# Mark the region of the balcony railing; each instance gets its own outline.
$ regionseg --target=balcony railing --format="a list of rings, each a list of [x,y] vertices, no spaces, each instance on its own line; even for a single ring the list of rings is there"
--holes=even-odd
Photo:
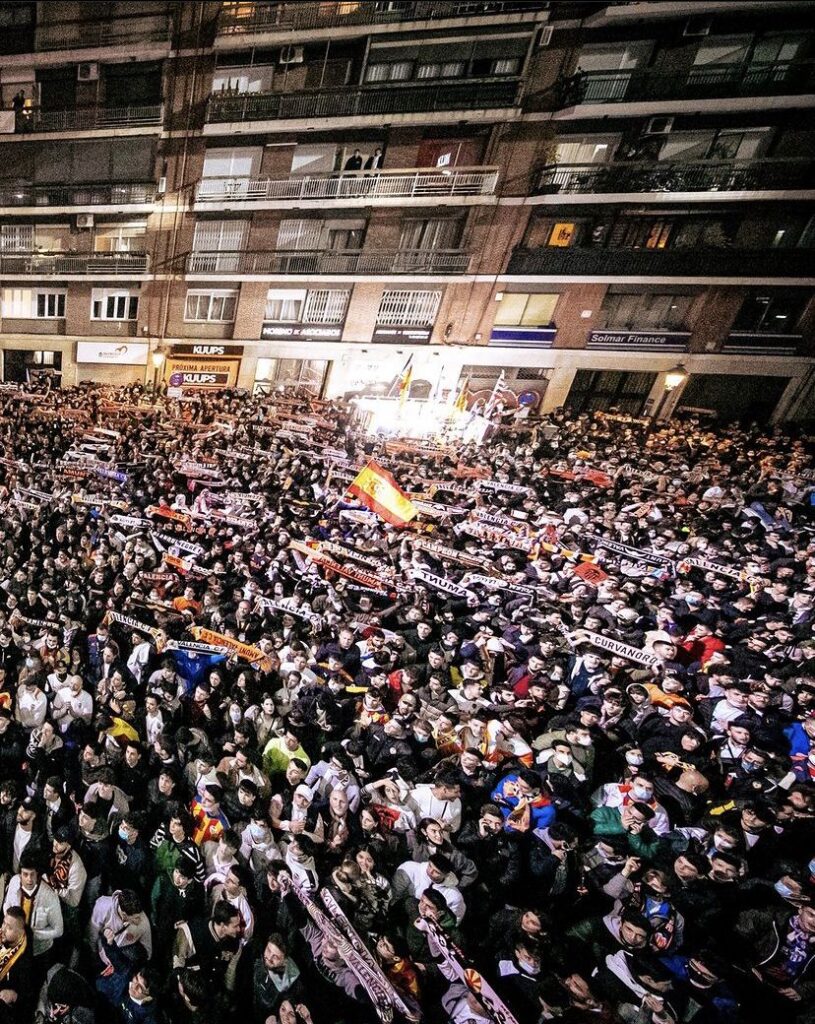
[[[357,0],[357,2],[247,3],[224,3],[219,16],[218,32],[222,35],[274,32],[373,24],[397,24],[407,21],[479,17],[545,11],[550,4],[533,0],[480,0],[476,3],[456,0],[407,0],[403,2],[378,2],[374,0]]]
[[[209,98],[206,121],[226,123],[301,118],[314,122],[320,118],[399,114],[403,113],[502,108],[515,106],[519,103],[520,87],[518,80],[474,80],[469,83],[384,85],[357,89],[337,88],[288,93],[246,93],[234,95],[218,93]]]
[[[38,132],[53,132],[87,130],[113,128],[127,128],[160,125],[162,121],[162,105],[155,105],[114,108],[92,107],[50,111],[45,111],[38,108],[26,108],[16,117],[16,129],[17,133]]]
[[[214,204],[250,202],[363,199],[370,200],[393,198],[428,198],[481,196],[494,194],[498,178],[498,167],[475,168],[452,168],[447,172],[436,169],[410,169],[364,172],[348,172],[283,179],[216,178],[202,180],[197,189],[197,202]]]
[[[603,278],[622,276],[689,277],[811,278],[813,253],[806,249],[777,249],[767,250],[726,248],[716,249],[622,249],[563,247],[552,246],[533,249],[516,249],[509,262],[508,273],[522,275],[559,275],[592,276]]]
[[[553,109],[583,104],[600,103],[660,101],[675,99],[701,99],[725,97],[791,95],[806,93],[815,90],[815,61],[807,60],[770,63],[693,65],[684,79],[679,73],[666,73],[651,69],[579,72],[574,75],[562,78],[550,91],[529,98],[528,109]]]
[[[468,270],[470,255],[459,250],[396,250],[348,251],[304,250],[300,251],[239,252],[208,252],[192,253],[187,256],[186,268],[189,273],[218,274],[307,274],[311,275],[332,274],[412,274],[416,273],[461,274]]]
[[[122,254],[98,253],[81,254],[64,252],[43,253],[18,252],[0,254],[0,274],[48,276],[69,275],[129,276],[147,273],[149,262],[149,255],[132,253]]]
[[[89,48],[112,46],[130,46],[153,42],[170,41],[170,20],[166,17],[132,15],[127,18],[115,19],[65,21],[37,26],[35,38],[37,51]]]
[[[800,189],[815,190],[815,161],[796,158],[765,158],[756,160],[709,160],[664,162],[644,161],[601,164],[562,164],[546,166],[541,170],[536,189],[538,194],[669,193],[725,191],[786,191]]]
[[[154,203],[157,187],[151,183],[124,183],[119,185],[111,184],[59,186],[40,186],[28,185],[12,186],[4,185],[0,186],[0,207],[69,207],[135,205],[148,205]]]

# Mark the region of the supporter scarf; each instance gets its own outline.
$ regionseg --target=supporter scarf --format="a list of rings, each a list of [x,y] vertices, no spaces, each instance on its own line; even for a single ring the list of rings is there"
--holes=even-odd
[[[454,562],[458,564],[480,568],[489,568],[489,561],[485,557],[472,555],[443,544],[419,537],[412,541],[413,547],[426,552],[441,560]]]
[[[741,570],[718,563],[712,562],[695,556],[683,559],[683,564],[744,582],[744,581],[751,582],[756,578],[750,576],[745,572]]]
[[[93,468],[93,473],[97,476],[105,479],[109,479],[121,484],[128,482],[128,475],[122,472],[97,466],[93,467]]]
[[[375,558],[360,552],[355,549],[346,547],[338,543],[327,541],[317,541],[318,549],[340,557],[345,557],[364,565],[371,569],[384,575],[392,575],[393,571],[391,567],[384,564]]]
[[[289,544],[289,548],[302,554],[318,564],[321,568],[335,572],[340,575],[369,587],[384,594],[389,593],[389,583],[377,576],[341,564],[321,552],[316,548],[312,546],[315,542],[304,543],[293,539]]]
[[[434,518],[441,518],[460,515],[466,515],[468,510],[464,508],[426,500],[422,500],[413,495],[408,495],[419,513]]]
[[[476,482],[476,486],[479,490],[483,490],[528,496],[533,496],[532,489],[527,486],[503,483],[493,480],[481,479]]]
[[[158,517],[165,518],[178,523],[189,529],[192,524],[192,519],[190,515],[173,509],[165,505],[160,506],[150,505],[145,510],[145,514],[152,517]]]
[[[493,590],[500,590],[532,598],[536,597],[536,590],[532,587],[508,581],[500,577],[494,577],[476,573],[469,573],[462,579],[462,585],[468,586],[473,583],[486,587]]]
[[[241,642],[236,639],[201,626],[192,626],[188,630],[198,642],[226,648],[235,656],[252,664],[269,660],[268,656],[258,647]]]
[[[228,648],[223,645],[218,645],[207,643],[201,643],[193,641],[167,641],[166,650],[177,650],[208,654],[217,654],[222,655],[228,653]]]
[[[244,517],[235,516],[219,510],[210,510],[210,517],[228,525],[236,527],[245,530],[253,530],[257,525],[256,520]]]
[[[259,602],[264,609],[282,614],[287,614],[304,621],[309,621],[314,617],[318,617],[299,609],[291,608],[269,598],[264,597],[260,597]]]
[[[152,525],[149,520],[134,516],[115,514],[110,516],[108,520],[111,524],[123,526],[127,528],[142,529]]]
[[[49,874],[47,879],[52,888],[57,890],[65,888],[68,884],[72,860],[72,854],[70,851],[67,856],[52,856],[51,861]]]
[[[592,646],[628,660],[651,667],[660,664],[657,656],[609,637],[582,629],[577,629],[572,635],[572,639],[579,643],[585,642]]]
[[[146,625],[134,618],[114,611],[108,611],[103,620],[104,624],[116,623],[130,628],[142,633],[149,635],[155,639],[161,631],[158,628]]]
[[[205,550],[201,545],[178,538],[171,535],[161,533],[155,535],[162,541],[171,547],[175,547],[190,554],[198,556],[205,554]]]
[[[438,590],[456,597],[467,599],[475,596],[473,592],[445,577],[433,574],[423,570],[414,569],[409,571],[414,581],[425,584]]]
[[[4,943],[0,948],[0,981],[5,980],[11,970],[18,960],[25,953],[27,946],[27,937],[25,935],[13,946],[6,946]]]
[[[667,555],[637,548],[623,543],[603,538],[597,535],[587,535],[587,539],[593,541],[596,548],[601,548],[612,553],[622,555],[629,560],[643,562],[649,565],[658,565],[673,564],[674,559]]]

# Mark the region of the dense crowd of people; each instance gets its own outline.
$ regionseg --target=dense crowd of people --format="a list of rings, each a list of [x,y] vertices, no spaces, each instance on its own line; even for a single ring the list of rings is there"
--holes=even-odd
[[[208,1024],[322,1024],[396,1019],[481,1024],[541,1021],[730,1024],[743,1020],[815,1021],[815,560],[810,440],[767,428],[672,423],[653,429],[621,417],[555,414],[502,428],[483,446],[376,438],[357,431],[352,407],[292,393],[257,398],[230,390],[149,404],[139,387],[0,390],[0,896],[0,1024],[35,1021]],[[346,489],[369,459],[390,472],[420,513],[403,527],[387,523]]]

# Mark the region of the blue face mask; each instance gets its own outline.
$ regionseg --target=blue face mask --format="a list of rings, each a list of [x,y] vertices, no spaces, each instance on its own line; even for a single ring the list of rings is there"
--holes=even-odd
[[[788,885],[786,885],[781,879],[774,884],[775,891],[784,899],[790,899],[795,895]]]
[[[754,763],[746,760],[742,760],[741,765],[744,771],[748,773],[752,773],[756,772],[760,769],[760,765]]]
[[[118,837],[124,842],[128,842],[129,838],[128,831],[123,827],[118,828]]]
[[[815,857],[809,862],[808,867],[809,871],[812,876],[815,876]]]

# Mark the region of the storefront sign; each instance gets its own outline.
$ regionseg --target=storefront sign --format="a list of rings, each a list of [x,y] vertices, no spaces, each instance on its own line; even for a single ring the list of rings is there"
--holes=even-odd
[[[722,354],[755,355],[788,356],[794,356],[798,354],[798,346],[801,340],[801,336],[793,335],[759,334],[742,333],[731,333],[722,346]]]
[[[240,363],[240,359],[226,359],[219,357],[205,358],[178,358],[172,356],[167,359],[165,378],[170,389],[181,389],[186,390],[202,388],[222,388],[236,386]]]
[[[205,372],[192,371],[188,372],[174,372],[169,379],[169,386],[173,388],[178,387],[225,387],[229,385],[230,377],[229,373],[221,372]]]
[[[431,335],[431,329],[422,327],[404,327],[376,326],[373,332],[372,341],[382,343],[427,343]]]
[[[343,329],[342,325],[334,325],[328,326],[320,325],[295,324],[282,322],[264,322],[261,332],[261,339],[281,339],[330,341],[341,339]]]
[[[81,363],[128,365],[147,365],[149,347],[148,343],[102,342],[78,341],[77,345],[76,362]]]
[[[587,349],[623,351],[682,352],[688,351],[690,332],[613,331],[591,331],[588,336]]]
[[[538,327],[502,326],[493,328],[489,340],[489,346],[498,347],[523,348],[551,348],[557,333],[557,327]]]
[[[224,357],[229,358],[238,357],[243,354],[243,346],[238,346],[219,344],[202,344],[181,344],[172,346],[172,353],[175,355],[183,355],[213,357]]]

